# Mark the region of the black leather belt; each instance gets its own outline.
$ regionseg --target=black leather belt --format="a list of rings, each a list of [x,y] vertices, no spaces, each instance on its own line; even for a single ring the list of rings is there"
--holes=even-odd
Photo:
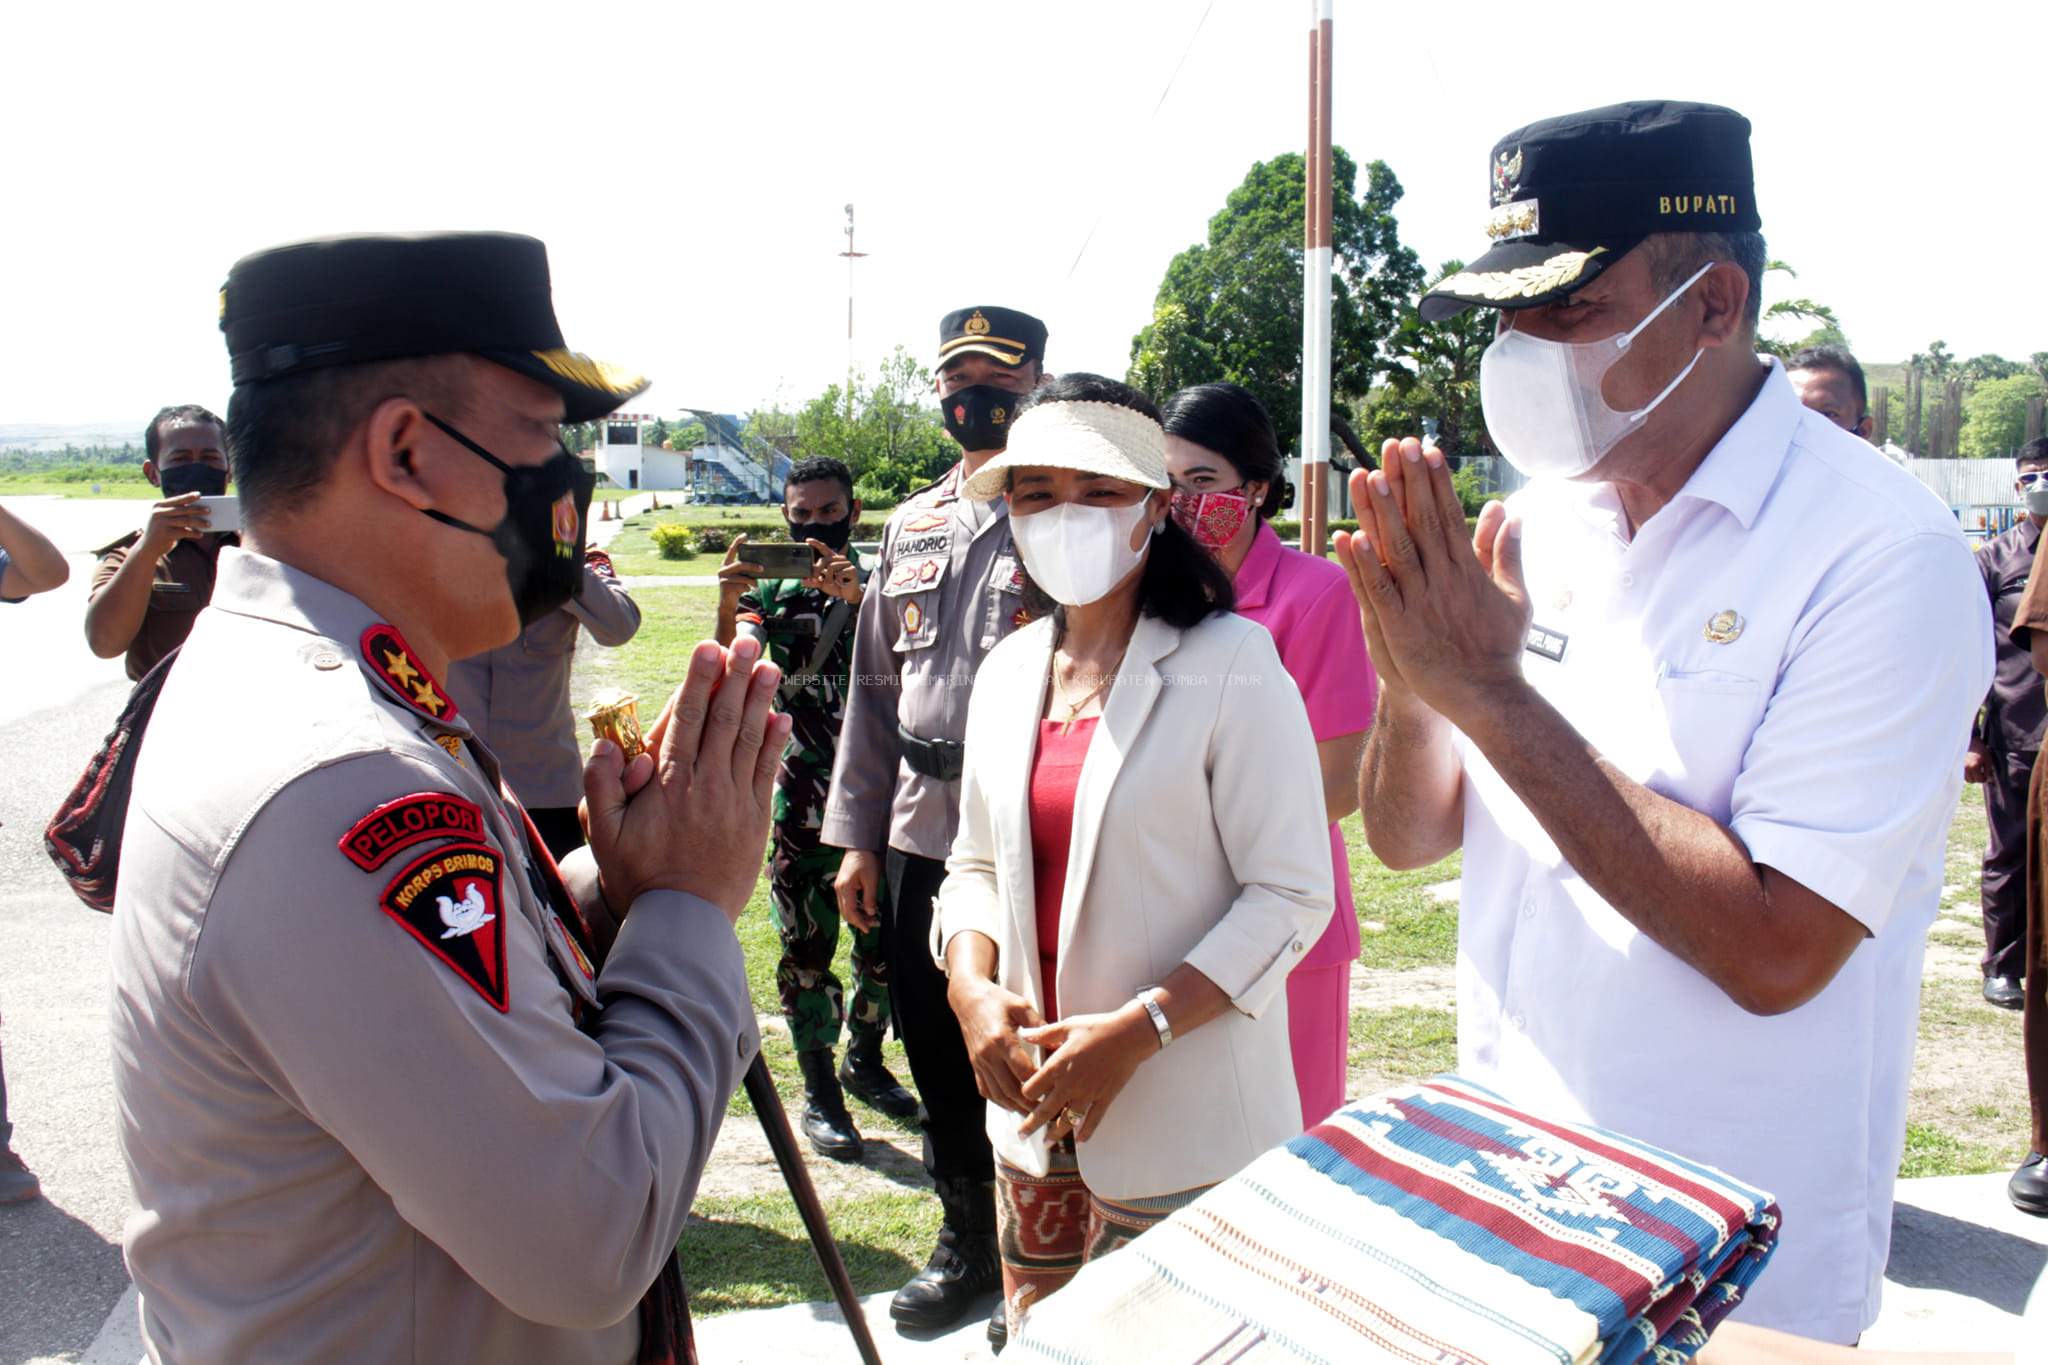
[[[959,780],[964,764],[964,744],[960,741],[922,738],[910,732],[898,723],[897,734],[903,758],[913,771],[943,781]]]

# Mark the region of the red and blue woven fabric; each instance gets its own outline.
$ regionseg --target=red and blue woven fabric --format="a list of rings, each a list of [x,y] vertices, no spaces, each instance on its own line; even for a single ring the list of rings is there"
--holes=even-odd
[[[1764,1267],[1775,1245],[1780,1214],[1770,1196],[1720,1172],[1618,1134],[1532,1115],[1453,1075],[1359,1101],[1257,1162],[1117,1253],[1093,1264],[1015,1325],[1010,1356],[1075,1365],[1130,1361],[1450,1361],[1620,1365],[1689,1361]]]

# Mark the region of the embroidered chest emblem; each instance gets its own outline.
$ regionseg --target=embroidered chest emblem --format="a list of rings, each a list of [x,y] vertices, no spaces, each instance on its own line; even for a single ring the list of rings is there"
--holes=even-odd
[[[1703,631],[1704,638],[1710,643],[1723,644],[1732,642],[1740,637],[1747,623],[1734,609],[1725,609],[1710,617]]]
[[[366,629],[361,636],[360,647],[364,662],[394,696],[420,714],[434,721],[446,723],[457,717],[457,707],[415,657],[397,630],[388,624],[379,623]]]

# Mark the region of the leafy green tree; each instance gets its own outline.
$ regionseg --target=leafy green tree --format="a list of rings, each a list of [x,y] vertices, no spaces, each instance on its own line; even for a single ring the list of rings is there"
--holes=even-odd
[[[1405,309],[1389,347],[1398,363],[1388,369],[1385,382],[1368,394],[1363,422],[1366,443],[1375,449],[1380,441],[1420,433],[1425,417],[1437,421],[1437,445],[1449,455],[1485,454],[1487,447],[1478,384],[1481,357],[1494,336],[1495,310],[1473,307],[1439,323],[1424,323],[1412,304]],[[1463,261],[1445,261],[1435,277],[1441,279],[1464,268]]]
[[[2025,367],[1992,353],[1985,353],[1968,359],[1961,364],[1960,371],[1962,377],[1973,384],[1993,380],[2008,378],[2022,373]]]
[[[899,345],[882,364],[874,380],[857,374],[851,387],[835,383],[791,413],[777,408],[758,410],[749,419],[749,433],[762,437],[795,459],[826,455],[845,461],[868,498],[878,495],[892,500],[942,475],[959,457],[958,448],[946,434],[934,400],[931,373]]]
[[[1261,399],[1289,447],[1298,442],[1301,419],[1303,232],[1306,178],[1303,156],[1292,152],[1254,165],[1209,224],[1205,242],[1183,250],[1170,261],[1156,296],[1152,320],[1134,337],[1128,380],[1157,399],[1189,384],[1225,380],[1240,383]],[[1388,344],[1423,280],[1415,252],[1401,244],[1393,211],[1404,190],[1384,162],[1369,163],[1364,194],[1357,193],[1358,166],[1343,149],[1332,148],[1332,386],[1335,409],[1344,411],[1343,396],[1363,396],[1395,363]]]
[[[1960,453],[1967,458],[1988,458],[2008,455],[2023,442],[2028,403],[2048,393],[2048,388],[2038,376],[2030,373],[2021,373],[1984,382],[1976,386],[1963,400],[1964,419],[1959,438]]]

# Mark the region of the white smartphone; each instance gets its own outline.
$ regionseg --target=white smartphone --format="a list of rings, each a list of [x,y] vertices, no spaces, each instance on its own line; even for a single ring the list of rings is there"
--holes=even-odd
[[[202,496],[197,500],[198,505],[207,509],[210,519],[208,530],[213,533],[239,533],[242,528],[239,511],[239,499],[235,494],[218,496]]]

